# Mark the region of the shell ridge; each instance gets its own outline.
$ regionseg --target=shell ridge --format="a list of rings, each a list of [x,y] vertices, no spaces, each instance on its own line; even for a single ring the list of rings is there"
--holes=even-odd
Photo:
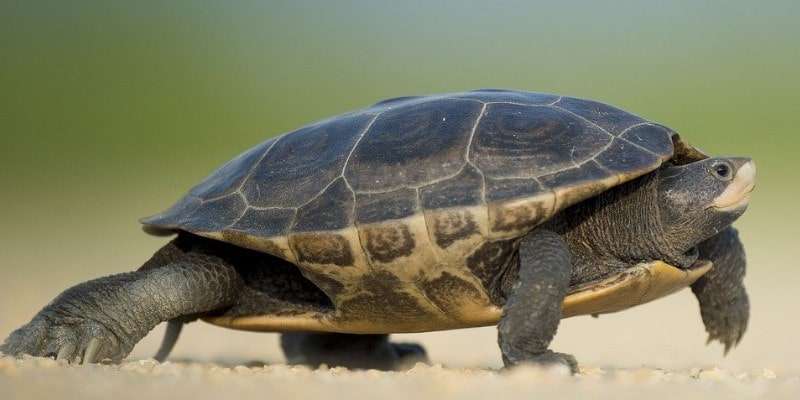
[[[423,217],[425,221],[425,224],[427,236],[430,243],[436,243],[434,240],[434,236],[431,231],[431,225],[428,220],[428,216],[423,210]],[[420,191],[417,188],[417,202],[421,207],[422,201]],[[432,252],[434,253],[434,258],[436,258],[437,262],[440,262],[439,256],[436,252]]]
[[[419,191],[419,189],[439,183],[453,178],[463,173],[468,165],[477,168],[469,159],[469,152],[474,135],[486,108],[486,103],[482,103],[484,105],[477,117],[470,134],[464,158],[465,158],[464,163],[455,172],[439,178],[415,185],[397,185],[384,190],[362,190],[358,191],[358,194],[384,194],[395,191],[405,189],[413,189]]]
[[[299,209],[304,207],[308,205],[317,199],[322,195],[334,184],[340,179],[342,179],[342,175],[336,177],[319,191],[319,192],[303,203],[295,207],[290,207],[294,209]]]
[[[540,178],[567,171],[578,169],[591,162],[594,162],[603,169],[612,172],[616,175],[616,172],[611,171],[606,167],[596,162],[597,157],[603,154],[613,143],[615,139],[611,139],[608,143],[593,156],[579,162],[572,161],[573,165],[562,169],[548,171],[545,173],[538,175],[524,175],[504,176],[500,176],[493,178],[499,180],[522,179],[531,179],[544,186],[541,181]]]
[[[291,134],[291,132],[274,138],[272,142],[264,152],[250,167],[247,174],[242,178],[241,182],[237,185],[237,189],[226,195],[213,198],[205,199],[200,198],[201,202],[201,206],[208,202],[212,202],[229,196],[236,195],[241,199],[244,204],[243,210],[240,213],[232,222],[220,228],[220,230],[227,230],[241,221],[247,213],[247,211],[251,209],[251,206],[248,199],[241,190],[245,184],[252,176],[255,170],[266,157],[272,149],[282,138]]]
[[[292,133],[288,133],[274,138],[273,142],[259,158],[251,167],[248,172],[242,180],[238,186],[236,192],[241,192],[241,189],[244,187],[245,183],[251,179],[254,172],[257,168],[279,141],[280,141],[285,137]]]
[[[663,127],[652,123],[648,121],[644,121],[642,122],[636,123],[624,129],[620,132],[618,136],[622,136],[623,135],[629,131],[638,127],[643,126],[649,125],[650,126]]]
[[[295,207],[290,207],[270,206],[252,206],[253,205],[249,206],[249,208],[250,209],[261,211],[272,210],[293,210],[297,208]]]
[[[447,167],[438,173],[427,173],[414,180],[392,180],[387,178],[409,164],[388,165],[384,174],[369,173],[370,165],[359,158],[373,142],[377,143],[378,126],[389,126],[398,121],[413,122],[416,114],[406,114],[405,101],[374,106],[355,113],[358,123],[340,126],[356,128],[346,131],[347,141],[338,140],[335,153],[331,149],[329,168],[317,174],[306,167],[315,184],[302,191],[296,191],[290,181],[280,186],[293,195],[294,200],[272,206],[272,201],[261,202],[254,196],[273,197],[271,175],[261,175],[260,170],[274,170],[272,160],[294,157],[289,152],[285,157],[282,148],[306,138],[299,129],[276,137],[264,143],[262,151],[251,152],[247,159],[254,163],[239,162],[236,173],[241,179],[206,183],[212,194],[228,192],[228,194],[205,198],[188,193],[190,209],[179,211],[183,213],[204,204],[210,214],[197,217],[225,230],[238,231],[253,213],[268,215],[279,214],[288,228],[274,233],[253,225],[250,233],[257,235],[291,237],[303,218],[303,208],[327,199],[335,184],[337,196],[381,195],[393,204],[407,197],[405,208],[407,213],[426,213],[423,198],[427,199],[428,189],[436,190],[440,187],[464,187],[468,182],[470,196],[463,199],[463,206],[440,204],[458,213],[465,206],[474,207],[473,214],[486,221],[494,220],[492,207],[536,207],[544,219],[549,219],[563,206],[578,200],[582,193],[593,193],[653,169],[668,156],[669,149],[660,142],[662,133],[648,127],[661,125],[628,114],[606,116],[605,109],[571,97],[557,95],[529,96],[524,92],[508,91],[512,94],[461,98],[459,93],[413,99],[424,116],[441,106],[432,104],[427,108],[428,101],[442,101],[441,110],[452,110],[459,119],[447,123],[458,127],[459,145],[449,154]],[[491,158],[495,164],[484,164],[484,137],[491,138],[494,133],[491,122],[505,115],[498,110],[515,110],[526,120],[548,122],[550,117],[569,123],[569,131],[557,130],[541,133],[553,136],[553,144],[516,141],[497,142],[496,148],[533,153],[541,152],[540,157],[528,157],[534,164],[511,168],[514,158]],[[341,213],[351,210],[346,229],[359,231],[369,224],[364,221],[358,222],[355,216],[360,209],[355,201],[351,204],[341,204]],[[439,131],[432,125],[418,124],[423,130],[413,140],[423,140],[419,148],[441,158],[443,153],[424,145],[424,134],[435,136]],[[353,250],[361,249],[369,268],[373,267],[367,249],[371,242],[357,233],[351,240]],[[425,232],[418,227],[420,234],[434,244],[437,234],[433,214],[424,216]],[[590,136],[584,140],[554,137],[559,132],[578,135],[582,131]],[[506,194],[496,194],[495,179],[521,179],[496,183],[509,186]],[[226,211],[223,217],[215,210],[229,203],[236,203],[235,209]],[[507,135],[515,135],[512,127],[499,124],[498,128]],[[392,186],[373,185],[363,177],[374,178]],[[556,163],[549,163],[544,151],[554,151]],[[309,228],[326,234],[326,227],[311,224]],[[490,228],[487,237],[503,236]],[[394,218],[389,214],[377,213],[383,216],[381,222]],[[393,152],[393,147],[385,144],[381,151]],[[538,193],[525,192],[534,186],[539,185]],[[287,254],[298,253],[291,245]],[[173,229],[181,229],[182,222],[178,221]],[[408,191],[394,196],[396,190]],[[457,191],[449,195],[461,198]],[[335,117],[314,125],[322,125]],[[422,182],[426,177],[437,178]]]
[[[637,144],[627,139],[620,136],[615,135],[611,133],[607,130],[589,119],[578,114],[572,111],[556,105],[550,107],[552,107],[561,110],[577,117],[595,127],[599,129],[613,138],[618,139],[627,143],[643,151],[656,156],[659,158],[663,158],[663,156]],[[634,127],[632,126],[622,130],[626,131]]]
[[[354,153],[363,139],[377,120],[386,110],[385,110],[375,115],[365,127],[354,144],[347,156],[344,163],[341,171],[340,176],[344,178],[344,181],[348,188],[355,194],[357,193],[349,182],[346,176],[346,170],[349,164],[351,158]]]
[[[485,114],[488,107],[488,103],[484,103],[484,104],[477,119],[470,136],[465,153],[465,158],[466,164],[472,166],[478,173],[481,177],[481,204],[485,206],[487,204],[486,195],[486,178],[484,172],[472,161],[471,156],[472,146],[477,129]],[[489,221],[489,211],[488,207],[484,207],[486,221]]]
[[[547,217],[548,219],[554,216],[558,208],[558,198],[557,194],[554,189],[549,187],[550,186],[541,185],[545,188],[546,188],[553,198],[551,208]]]
[[[486,102],[482,101],[478,99],[471,98],[451,97],[444,97],[443,100],[463,101],[477,102],[478,103],[484,105],[489,104]]]
[[[468,141],[465,153],[465,164],[472,164],[470,154],[476,131],[482,119],[486,112],[489,103],[484,103],[477,118],[473,127],[472,128]]]
[[[432,300],[418,283],[417,281],[411,281],[412,285],[417,292],[419,296],[423,299],[438,312],[440,317],[442,317],[446,319],[450,319],[447,312],[439,306],[436,302]]]
[[[245,206],[236,218],[232,222],[225,226],[219,229],[223,231],[228,230],[235,225],[241,221],[241,220],[246,214],[250,207],[249,203],[246,197],[241,192],[237,191],[232,194],[236,194],[243,202]]]
[[[616,176],[617,173],[608,169],[608,168],[596,162],[597,157],[606,152],[612,145],[616,138],[612,138],[593,156],[579,162],[572,160],[573,166],[557,170],[551,171],[545,174],[534,176],[516,176],[510,179],[532,179],[544,187],[548,187],[541,182],[540,178],[556,174],[562,172],[579,169],[583,166],[591,162],[593,162],[600,167]]]
[[[411,282],[420,297],[423,299],[436,310],[437,310],[440,316],[447,318],[448,313],[444,310],[428,296],[424,289],[420,286],[416,280],[412,280]],[[422,201],[419,189],[416,189],[417,203],[417,207],[422,214],[424,222],[428,240],[431,245],[434,245],[435,241],[430,230],[430,225],[428,222],[428,218],[422,209]],[[441,262],[440,258],[436,251],[432,251],[433,257],[437,263]]]
[[[368,255],[369,254],[359,232],[359,226],[355,217],[356,216],[357,192],[352,186],[348,180],[345,173],[348,165],[353,154],[360,143],[380,116],[390,108],[386,107],[382,112],[376,114],[366,126],[354,144],[347,157],[341,170],[340,175],[348,189],[353,195],[354,200],[351,209],[351,214],[353,219],[352,223],[356,231],[355,238],[362,254],[365,255],[366,267],[369,270],[373,270],[372,264]]]

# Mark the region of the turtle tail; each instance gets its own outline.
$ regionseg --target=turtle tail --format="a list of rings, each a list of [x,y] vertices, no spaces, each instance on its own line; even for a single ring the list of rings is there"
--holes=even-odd
[[[157,362],[163,362],[166,360],[176,344],[182,330],[184,323],[182,319],[175,319],[168,321],[166,332],[160,347],[154,358]]]

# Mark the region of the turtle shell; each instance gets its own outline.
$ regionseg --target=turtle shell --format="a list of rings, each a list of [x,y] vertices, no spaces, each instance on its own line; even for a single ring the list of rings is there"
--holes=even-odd
[[[156,234],[182,230],[274,255],[293,263],[334,301],[339,321],[349,320],[347,331],[393,332],[418,331],[479,324],[475,316],[498,302],[487,289],[498,272],[510,264],[520,237],[565,208],[656,169],[680,150],[679,162],[704,156],[681,141],[672,130],[603,103],[549,94],[487,89],[470,92],[386,100],[367,108],[328,119],[267,140],[225,164],[193,189],[169,210],[142,220],[146,231]]]

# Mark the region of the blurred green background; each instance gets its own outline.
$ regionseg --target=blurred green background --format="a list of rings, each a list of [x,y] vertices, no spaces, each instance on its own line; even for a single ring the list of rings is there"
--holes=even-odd
[[[703,1],[647,2],[415,1],[393,2],[367,1],[18,1],[0,1],[0,206],[0,278],[7,289],[0,299],[0,336],[26,319],[64,286],[101,274],[137,268],[164,240],[141,234],[136,219],[162,210],[217,166],[267,137],[389,97],[494,87],[550,92],[600,100],[673,127],[692,143],[713,154],[749,155],[756,159],[759,170],[758,187],[749,212],[738,222],[751,254],[751,277],[768,288],[774,271],[794,272],[798,229],[796,155],[800,149],[800,4],[796,1]]]

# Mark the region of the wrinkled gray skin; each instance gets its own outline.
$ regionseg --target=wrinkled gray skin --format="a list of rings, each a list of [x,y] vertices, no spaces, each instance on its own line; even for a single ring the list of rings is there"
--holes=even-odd
[[[743,246],[739,240],[737,231],[731,227],[698,245],[699,252],[703,258],[713,261],[715,266],[724,266],[724,268],[714,268],[692,285],[692,290],[700,304],[701,316],[709,336],[708,342],[715,340],[723,344],[725,353],[738,344],[745,332],[749,316],[749,299],[744,287],[741,283],[745,274],[746,260]]]
[[[570,286],[602,278],[645,260],[661,260],[678,267],[688,268],[699,259],[714,261],[714,269],[693,286],[710,339],[722,342],[727,350],[739,342],[746,328],[749,314],[749,305],[743,282],[745,263],[743,248],[730,224],[746,211],[744,207],[727,211],[719,211],[709,205],[729,186],[739,168],[751,160],[742,158],[712,158],[681,166],[668,166],[655,173],[622,185],[568,209],[524,238],[520,250],[519,276],[504,288],[508,299],[499,327],[499,342],[506,366],[533,361],[546,364],[563,364],[575,371],[577,365],[573,357],[547,350],[560,322],[560,307]],[[717,166],[721,163],[728,168],[722,177]]]
[[[86,364],[108,359],[115,362],[121,361],[146,334],[161,322],[225,307],[235,301],[242,286],[242,280],[227,260],[200,249],[184,248],[169,245],[155,254],[153,258],[138,271],[109,276],[80,284],[64,291],[36,315],[31,322],[11,334],[0,349],[5,354],[20,355],[52,356],[70,361],[81,360]]]
[[[722,212],[708,206],[724,191],[747,158],[712,158],[680,166],[667,166],[571,207],[524,237],[519,250],[519,268],[506,277],[502,289],[505,299],[498,340],[506,367],[522,363],[561,364],[576,370],[575,358],[548,349],[561,317],[561,304],[570,287],[616,273],[642,261],[662,260],[679,267],[688,267],[699,258],[714,261],[714,269],[692,286],[710,339],[722,342],[727,350],[739,342],[747,326],[749,306],[743,283],[745,259],[741,243],[730,224],[744,212],[744,207]],[[68,289],[36,315],[31,322],[9,335],[0,351],[11,355],[29,354],[89,363],[107,359],[117,362],[123,359],[150,330],[163,321],[178,320],[190,321],[200,315],[235,305],[245,285],[235,265],[244,263],[244,250],[231,250],[232,246],[183,234],[155,254],[140,270],[90,281]],[[386,335],[290,333],[283,336],[282,345],[291,363],[342,365],[352,367],[390,369],[409,360],[425,360],[425,351],[418,345],[389,343]],[[720,172],[719,163],[728,167],[724,177]]]

